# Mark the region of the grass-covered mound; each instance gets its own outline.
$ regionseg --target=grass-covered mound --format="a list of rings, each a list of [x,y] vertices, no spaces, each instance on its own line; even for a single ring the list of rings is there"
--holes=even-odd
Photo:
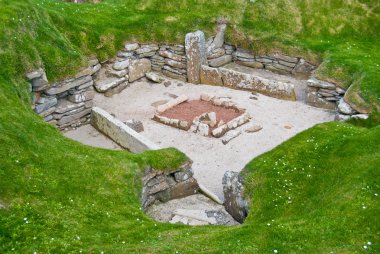
[[[163,170],[179,165],[185,158],[184,154],[171,149],[134,156],[124,151],[111,151],[88,147],[67,139],[31,111],[27,86],[24,77],[25,72],[43,64],[52,80],[74,73],[90,54],[95,54],[103,60],[115,54],[125,40],[181,42],[186,32],[200,28],[211,34],[216,18],[223,15],[227,16],[232,24],[228,34],[230,41],[242,43],[256,42],[254,46],[262,45],[300,52],[312,58],[323,56],[327,61],[321,74],[341,80],[347,84],[351,81],[360,81],[359,89],[367,103],[379,101],[379,89],[376,65],[380,46],[375,43],[379,29],[378,16],[379,9],[377,1],[324,1],[326,8],[317,1],[237,1],[154,1],[108,0],[99,4],[79,5],[50,0],[26,0],[22,1],[0,0],[0,173],[0,222],[0,253],[39,253],[101,253],[248,253],[324,253],[342,253],[379,252],[379,228],[378,209],[380,150],[380,126],[369,129],[334,123],[320,125],[304,132],[250,163],[245,171],[247,194],[251,201],[251,212],[244,225],[236,227],[190,227],[157,223],[142,213],[139,199],[141,188],[140,175],[145,165],[150,164]],[[294,29],[292,19],[299,21],[300,16],[299,29]],[[314,19],[320,30],[309,24]]]

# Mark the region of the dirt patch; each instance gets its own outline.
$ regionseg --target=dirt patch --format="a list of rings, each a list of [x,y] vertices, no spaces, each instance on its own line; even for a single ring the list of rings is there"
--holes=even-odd
[[[190,123],[197,117],[204,113],[211,112],[216,112],[217,122],[224,121],[222,122],[226,123],[243,114],[244,113],[237,110],[238,109],[231,108],[227,108],[215,105],[211,102],[198,100],[191,100],[193,101],[188,101],[180,104],[174,107],[169,109],[159,115],[172,119],[176,119],[189,122]]]

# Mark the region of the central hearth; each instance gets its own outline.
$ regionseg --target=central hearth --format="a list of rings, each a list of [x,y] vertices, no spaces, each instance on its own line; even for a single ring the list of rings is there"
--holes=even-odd
[[[249,122],[250,117],[246,110],[232,101],[230,97],[223,97],[211,96],[203,93],[198,100],[189,100],[188,96],[182,95],[156,108],[156,113],[152,119],[169,126],[196,133],[206,137],[212,137],[219,138],[223,136],[222,142],[225,144],[242,133],[239,131],[231,131],[238,127]]]

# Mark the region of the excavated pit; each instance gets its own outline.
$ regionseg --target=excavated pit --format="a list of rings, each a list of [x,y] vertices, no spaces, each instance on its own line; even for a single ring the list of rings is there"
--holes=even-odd
[[[140,133],[163,148],[168,147],[174,147],[182,151],[194,161],[193,168],[195,177],[199,183],[205,186],[223,201],[223,193],[221,180],[226,170],[241,171],[248,162],[259,155],[270,150],[298,133],[319,123],[333,121],[335,115],[330,111],[309,106],[299,101],[285,101],[246,91],[236,90],[224,87],[205,85],[195,85],[170,79],[165,80],[171,82],[170,86],[143,81],[135,82],[119,94],[107,98],[102,94],[95,94],[94,105],[102,108],[124,122],[133,119],[143,122],[144,131]],[[197,100],[205,93],[221,98],[228,98],[242,106],[252,118],[248,124],[240,126],[236,130],[241,131],[241,135],[230,141],[227,145],[223,144],[220,138],[214,138],[204,137],[196,133],[171,127],[152,120],[152,116],[156,115],[156,107],[166,103],[176,97],[184,94],[188,96],[190,100]],[[69,131],[63,134],[86,144],[109,148],[114,146],[113,142],[99,138],[99,134],[92,127],[84,126]],[[257,132],[248,132],[255,126],[260,126],[263,128]],[[93,138],[98,140],[92,143]]]

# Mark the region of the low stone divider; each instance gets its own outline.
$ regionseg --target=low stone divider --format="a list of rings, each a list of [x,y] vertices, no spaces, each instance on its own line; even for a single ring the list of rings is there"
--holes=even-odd
[[[98,107],[93,107],[91,114],[91,123],[94,127],[117,143],[121,146],[125,148],[134,153],[141,153],[147,150],[156,150],[160,149],[160,147],[140,134],[135,131],[119,120],[114,117],[104,110]]]

